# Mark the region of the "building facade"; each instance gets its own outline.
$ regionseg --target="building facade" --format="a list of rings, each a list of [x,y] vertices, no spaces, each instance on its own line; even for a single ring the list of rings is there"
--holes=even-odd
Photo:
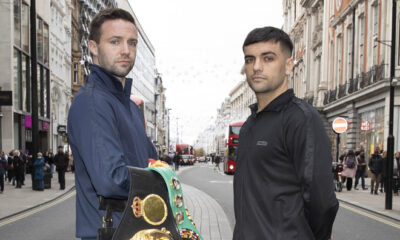
[[[71,0],[50,0],[51,13],[50,34],[50,69],[51,109],[50,120],[51,118],[50,131],[51,135],[50,140],[50,144],[51,148],[55,149],[60,145],[64,146],[68,144],[66,136],[66,132],[67,118],[72,97],[71,86],[72,65],[73,67],[71,51],[72,36],[71,19],[73,7]]]
[[[392,1],[374,0],[335,0],[331,1],[313,0],[296,0],[294,1],[283,1],[284,17],[285,21],[284,30],[290,34],[295,46],[294,56],[295,65],[291,78],[291,83],[298,97],[303,98],[318,109],[327,122],[327,131],[335,147],[337,137],[330,127],[334,119],[340,116],[346,118],[350,124],[347,132],[340,135],[340,150],[363,148],[369,156],[375,148],[386,150],[389,125],[389,112],[390,60],[392,25]],[[400,150],[399,131],[400,92],[397,83],[400,76],[399,53],[399,8],[397,8],[396,50],[395,71],[395,94],[394,119],[395,151]]]
[[[12,105],[8,106],[1,106],[1,147],[4,151],[8,151],[12,149],[20,149],[26,152],[30,152],[32,147],[32,125],[31,114],[32,110],[31,91],[31,66],[30,17],[30,1],[22,0],[10,0],[3,1],[0,10],[0,19],[2,23],[0,27],[0,31],[3,35],[0,45],[0,61],[2,68],[2,73],[0,77],[0,86],[2,91],[12,91]],[[50,118],[50,76],[49,35],[50,37],[49,25],[51,21],[50,0],[36,1],[36,13],[37,69],[38,97],[39,127],[39,141],[38,145],[40,151],[47,150],[49,144]]]
[[[231,91],[229,94],[231,105],[231,117],[230,121],[231,123],[236,122],[244,122],[251,113],[251,111],[249,107],[250,105],[257,102],[256,98],[254,93],[249,86],[246,80],[242,80],[244,81],[239,82]]]

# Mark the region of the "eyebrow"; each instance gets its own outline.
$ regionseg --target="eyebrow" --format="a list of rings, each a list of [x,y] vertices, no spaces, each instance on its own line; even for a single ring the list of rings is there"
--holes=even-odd
[[[269,51],[261,53],[261,56],[272,55],[276,56],[278,55],[274,52],[272,51]],[[253,55],[247,55],[246,53],[245,58],[254,57]]]
[[[110,37],[106,40],[117,39],[123,39],[123,37],[121,36],[112,36]],[[132,40],[136,41],[139,39],[135,38],[131,38],[128,40]]]

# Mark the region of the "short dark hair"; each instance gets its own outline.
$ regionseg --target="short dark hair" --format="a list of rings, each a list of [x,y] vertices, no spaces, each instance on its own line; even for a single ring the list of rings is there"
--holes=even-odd
[[[260,42],[266,42],[270,41],[279,42],[281,46],[283,49],[287,49],[289,52],[291,56],[292,54],[293,48],[293,44],[289,36],[283,30],[273,27],[267,26],[269,27],[257,28],[255,29],[250,32],[247,36],[244,42],[243,47],[243,48],[249,45]]]
[[[104,22],[108,20],[113,20],[122,19],[132,23],[136,26],[135,21],[131,14],[128,12],[122,9],[118,8],[108,8],[102,10],[97,14],[95,16],[91,22],[90,25],[90,31],[89,40],[93,40],[97,43],[99,43],[101,35],[101,27]]]

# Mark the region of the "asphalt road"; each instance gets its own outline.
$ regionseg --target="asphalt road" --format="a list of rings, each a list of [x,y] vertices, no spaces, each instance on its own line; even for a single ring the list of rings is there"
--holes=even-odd
[[[68,240],[75,239],[75,197],[72,193],[72,196],[63,201],[44,207],[35,213],[27,213],[18,219],[0,227],[0,239],[15,240]],[[400,222],[396,222],[368,212],[343,204],[341,204],[334,226],[333,233],[335,240],[375,240],[379,239],[392,240],[396,240],[400,239]],[[182,183],[195,187],[206,193],[215,199],[221,205],[229,219],[232,229],[234,225],[233,200],[233,193],[232,184],[233,176],[227,176],[220,172],[212,170],[212,167],[206,164],[199,164],[189,168],[183,167],[180,176]]]
[[[400,240],[400,223],[369,212],[341,203],[333,228],[333,235],[335,240],[375,240],[379,239],[392,240]],[[180,173],[180,177],[182,182],[197,188],[205,192],[216,200],[223,208],[231,224],[233,230],[235,219],[234,221],[233,202],[233,176],[224,174],[213,170],[212,166],[208,164],[197,164],[195,167],[185,170]]]

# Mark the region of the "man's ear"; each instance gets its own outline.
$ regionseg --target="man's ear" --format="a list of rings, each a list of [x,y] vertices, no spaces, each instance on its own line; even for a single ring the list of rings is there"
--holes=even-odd
[[[92,56],[97,58],[98,54],[98,48],[97,43],[93,40],[89,40],[89,48],[92,55]]]
[[[286,60],[285,72],[287,76],[288,75],[291,74],[293,69],[294,63],[293,58],[291,57],[287,59]]]

